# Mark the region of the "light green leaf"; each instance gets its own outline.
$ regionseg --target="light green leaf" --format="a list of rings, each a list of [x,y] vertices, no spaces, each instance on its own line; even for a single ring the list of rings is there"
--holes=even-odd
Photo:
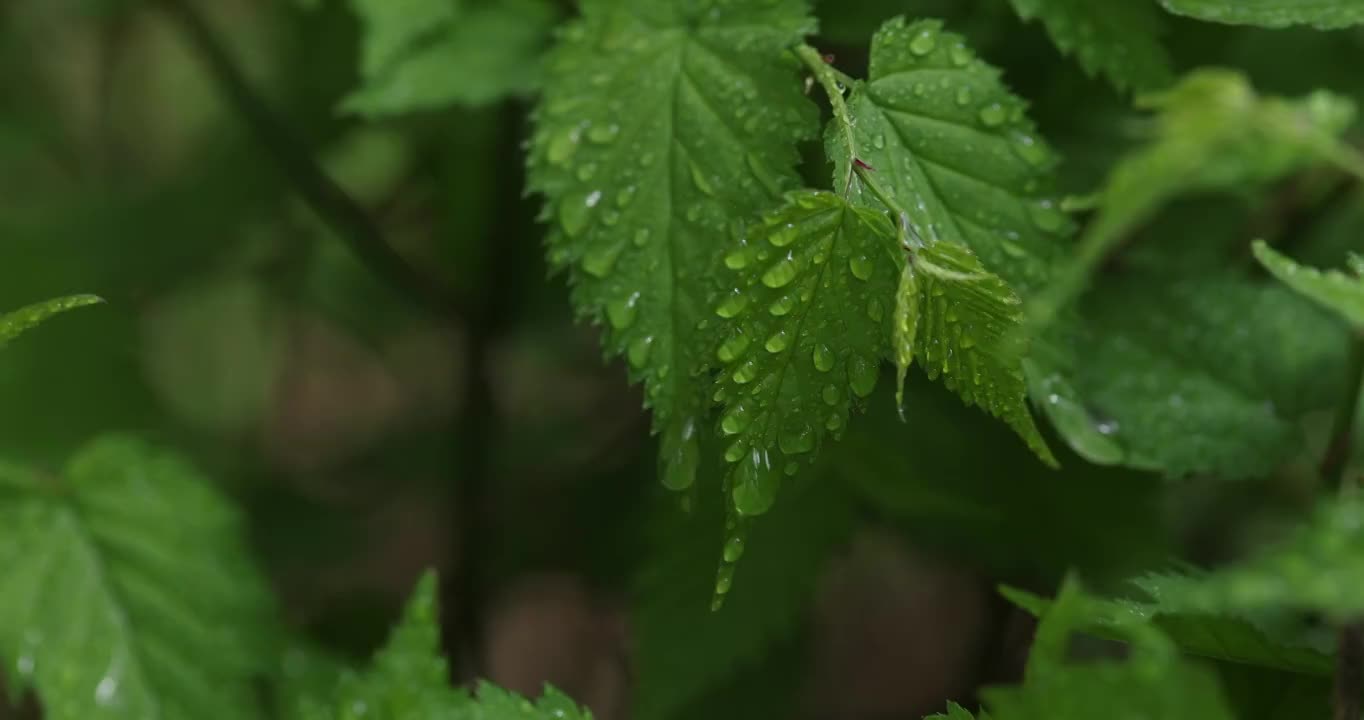
[[[1205,667],[1181,658],[1174,643],[1156,628],[1135,615],[1113,614],[1111,604],[1084,594],[1072,580],[1067,582],[1043,614],[1036,635],[1023,686],[1011,688],[987,688],[983,693],[991,713],[1002,720],[1086,720],[1099,717],[1126,720],[1164,719],[1175,720],[1232,720],[1232,714],[1214,673]],[[1068,661],[1072,635],[1093,626],[1099,617],[1131,644],[1125,661],[1095,661],[1081,664]]]
[[[76,295],[37,303],[0,316],[0,347],[57,314],[103,302],[102,298],[92,295]]]
[[[667,2],[586,4],[584,18],[566,28],[552,58],[530,152],[530,185],[547,198],[549,260],[554,268],[568,272],[578,313],[604,325],[604,347],[629,361],[632,379],[645,381],[646,401],[654,410],[654,428],[664,431],[663,466],[669,487],[691,485],[698,432],[711,402],[705,383],[696,382],[697,373],[714,363],[713,312],[723,256],[739,226],[774,206],[783,192],[798,185],[796,142],[814,134],[817,109],[804,97],[789,49],[812,25],[800,0],[739,0],[713,7]]]
[[[883,215],[850,205],[832,193],[807,191],[790,195],[785,206],[767,216],[723,262],[735,271],[734,290],[720,300],[714,313],[720,317],[716,358],[724,368],[713,395],[723,408],[719,429],[729,442],[724,458],[731,463],[732,506],[742,516],[760,515],[772,506],[781,478],[812,462],[826,434],[841,435],[854,400],[869,396],[876,386],[890,328],[888,302],[892,295],[896,276],[894,231]]]
[[[554,689],[548,687],[543,697],[533,703],[520,696],[487,683],[479,683],[476,699],[451,685],[447,665],[440,653],[439,626],[437,620],[436,575],[428,572],[419,582],[407,604],[402,618],[364,673],[349,672],[340,679],[335,698],[325,707],[306,697],[299,716],[302,720],[349,720],[362,717],[377,720],[453,720],[458,717],[479,720],[591,720],[591,714]]]
[[[818,581],[833,551],[845,542],[855,527],[856,515],[848,483],[838,476],[813,478],[785,490],[782,503],[745,533],[732,534],[722,552],[728,564],[744,559],[744,572],[718,611],[711,611],[715,562],[725,530],[727,512],[722,502],[708,494],[700,495],[694,512],[684,515],[670,502],[650,524],[652,551],[635,583],[633,624],[638,634],[638,676],[633,717],[643,720],[665,720],[677,717],[692,704],[762,663],[772,649],[798,634]],[[734,568],[729,564],[721,570],[722,578]],[[770,698],[767,707],[778,705],[780,698]]]
[[[1358,0],[1161,0],[1162,5],[1171,12],[1207,21],[1231,24],[1246,24],[1277,28],[1301,24],[1323,29],[1339,28],[1364,22],[1364,1]]]
[[[848,102],[856,153],[873,171],[877,182],[907,214],[910,225],[926,240],[955,242],[971,248],[990,272],[996,274],[1025,299],[1047,280],[1050,266],[1061,255],[1071,222],[1049,195],[1055,156],[1025,115],[1025,104],[1011,93],[999,79],[999,71],[976,58],[960,36],[942,31],[940,22],[894,19],[885,24],[872,41],[869,82],[857,86]],[[881,209],[881,202],[852,174],[854,162],[832,137],[828,144],[836,167],[835,190],[850,184],[856,201]],[[831,133],[844,133],[847,128],[831,127]]]
[[[1067,55],[1073,55],[1089,74],[1104,74],[1118,89],[1151,89],[1167,85],[1173,77],[1172,61],[1159,39],[1164,29],[1163,19],[1157,6],[1150,0],[1107,0],[1101,4],[1086,0],[1011,0],[1015,11],[1025,20],[1040,19],[1058,48]]]
[[[0,650],[11,678],[36,690],[48,717],[56,720],[197,718],[230,720],[260,717],[252,681],[271,667],[271,606],[263,581],[247,556],[241,519],[226,498],[184,461],[132,439],[112,437],[98,440],[77,455],[60,475],[0,468],[0,560],[7,578],[0,588]]]
[[[1205,69],[1190,74],[1171,90],[1142,99],[1143,106],[1157,110],[1154,137],[1144,146],[1128,155],[1113,169],[1101,194],[1099,211],[1085,231],[1073,261],[1069,262],[1029,311],[1032,330],[1037,331],[1049,323],[1058,311],[1080,293],[1101,261],[1124,238],[1176,196],[1200,192],[1237,191],[1268,182],[1316,163],[1335,163],[1357,171],[1359,163],[1335,137],[1352,122],[1355,110],[1351,101],[1320,91],[1298,100],[1258,96],[1243,76],[1231,70]]]
[[[1348,275],[1338,270],[1321,271],[1299,265],[1291,259],[1275,251],[1262,241],[1257,241],[1253,247],[1257,258],[1274,276],[1299,293],[1340,315],[1356,327],[1364,327],[1364,282],[1356,275]]]
[[[969,405],[977,405],[1008,424],[1046,464],[1056,466],[1056,461],[1039,432],[1026,403],[1027,385],[1019,359],[1024,353],[1017,330],[1023,319],[1020,300],[1000,278],[987,272],[968,247],[948,242],[931,242],[909,254],[919,279],[920,324],[914,355],[932,380],[942,379],[945,385]]]
[[[555,16],[554,7],[543,0],[352,0],[353,11],[360,17],[365,32],[361,60],[361,86],[341,103],[342,110],[371,117],[442,108],[451,104],[480,105],[535,89],[540,80],[540,57]]]

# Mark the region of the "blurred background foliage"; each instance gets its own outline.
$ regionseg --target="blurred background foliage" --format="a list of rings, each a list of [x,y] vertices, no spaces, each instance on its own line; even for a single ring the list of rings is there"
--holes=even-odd
[[[449,640],[461,670],[531,694],[549,680],[605,718],[778,715],[779,700],[808,717],[918,717],[980,684],[1018,678],[1030,620],[994,595],[999,581],[1047,592],[1069,567],[1100,585],[1171,556],[1214,562],[1309,501],[1314,447],[1308,442],[1301,461],[1254,480],[1186,484],[1064,457],[1062,472],[1045,470],[1004,428],[924,380],[916,383],[903,425],[882,396],[754,532],[729,605],[714,615],[707,610],[721,538],[718,493],[700,492],[689,515],[656,482],[656,450],[637,388],[627,387],[622,368],[603,364],[592,328],[574,324],[561,280],[545,277],[537,201],[523,194],[522,148],[544,30],[573,4],[527,5],[514,84],[523,97],[491,103],[457,93],[500,67],[474,53],[415,76],[421,97],[400,114],[385,113],[383,92],[355,92],[368,74],[354,1],[217,0],[195,4],[259,100],[289,135],[291,161],[259,140],[169,2],[126,0],[11,0],[0,5],[0,309],[77,291],[101,294],[108,304],[54,321],[6,351],[0,364],[0,457],[55,468],[95,435],[131,431],[183,450],[246,507],[255,547],[296,636],[345,658],[376,646],[423,567],[442,570]],[[854,76],[865,68],[867,37],[891,14],[944,17],[1030,101],[1041,131],[1064,152],[1064,188],[1084,195],[1145,128],[1127,99],[1059,55],[1038,25],[1021,23],[1004,0],[822,0],[817,45]],[[1142,230],[1146,249],[1268,233],[1293,233],[1296,256],[1327,267],[1364,248],[1364,196],[1355,185],[1323,191],[1303,176],[1249,196],[1184,199]],[[1322,86],[1364,103],[1364,72],[1344,59],[1364,52],[1364,32],[1232,29],[1169,18],[1167,43],[1179,69],[1215,64],[1243,69],[1262,92],[1298,95]],[[386,241],[459,303],[440,309],[355,255],[346,235],[363,231],[321,216],[283,166],[311,157],[361,206]],[[1319,439],[1329,418],[1307,419],[1302,432]]]

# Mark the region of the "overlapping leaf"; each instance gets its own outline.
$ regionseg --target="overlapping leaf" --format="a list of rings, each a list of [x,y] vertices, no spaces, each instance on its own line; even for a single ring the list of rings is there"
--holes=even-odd
[[[1074,56],[1087,73],[1104,75],[1119,89],[1151,89],[1166,85],[1173,78],[1172,61],[1159,39],[1163,29],[1163,19],[1157,6],[1149,0],[1109,0],[1101,4],[1080,0],[1011,0],[1016,12],[1025,20],[1040,19],[1061,52]]]
[[[724,458],[734,465],[731,482],[733,506],[741,515],[760,515],[771,506],[782,477],[811,462],[827,432],[837,434],[845,427],[854,399],[867,397],[875,387],[890,331],[890,308],[896,274],[893,231],[883,214],[851,206],[837,196],[823,191],[792,194],[783,208],[767,216],[724,261],[735,277],[734,289],[720,300],[715,312],[720,318],[717,360],[724,368],[714,396],[723,406],[719,431],[730,440]]]
[[[481,105],[534,89],[540,81],[540,59],[555,14],[552,6],[543,0],[352,0],[352,7],[361,20],[365,32],[361,63],[361,86],[343,101],[342,110],[373,116],[436,109],[452,104]]]
[[[644,380],[656,427],[665,432],[663,463],[675,488],[689,486],[698,429],[711,401],[696,372],[714,361],[710,338],[718,267],[736,225],[756,218],[797,182],[795,142],[812,134],[816,115],[784,53],[811,25],[800,0],[732,0],[707,6],[663,2],[586,4],[584,19],[567,27],[552,58],[531,150],[531,185],[547,198],[550,264],[569,273],[578,312],[604,325],[605,348],[626,358],[634,378]]]
[[[364,717],[379,720],[452,720],[457,717],[475,720],[591,720],[591,714],[558,691],[550,689],[536,703],[487,683],[479,684],[476,698],[451,685],[447,665],[440,652],[435,575],[428,573],[418,584],[398,625],[392,630],[385,646],[378,651],[369,669],[363,673],[348,673],[340,679],[334,697],[324,704],[305,697],[299,716],[300,720],[353,720]]]
[[[260,717],[251,678],[269,669],[271,614],[264,583],[248,559],[239,516],[225,498],[183,461],[128,438],[105,438],[78,453],[60,476],[0,467],[0,561],[6,569],[6,581],[0,587],[0,650],[13,679],[36,690],[48,717],[56,720],[196,718],[230,720]]]
[[[6,314],[0,314],[0,346],[14,339],[25,332],[35,327],[54,315],[102,302],[101,298],[91,295],[78,295],[37,303]]]
[[[1045,462],[1054,462],[1027,409],[1021,359],[1027,346],[1018,339],[1019,301],[1014,289],[1026,292],[1040,287],[1070,223],[1046,196],[1053,156],[1024,116],[1024,105],[1000,83],[997,71],[974,57],[959,36],[942,32],[940,23],[930,21],[908,24],[898,18],[887,23],[873,40],[870,79],[849,98],[850,126],[832,126],[826,144],[836,164],[835,184],[849,186],[858,203],[901,213],[902,232],[922,249],[911,253],[912,267],[904,272],[895,303],[892,358],[902,369],[916,355],[932,377],[946,376],[946,383],[969,404],[976,404],[1009,423]],[[875,191],[854,174],[854,159],[866,164],[875,178]]]
[[[1337,270],[1321,271],[1300,265],[1289,258],[1277,252],[1260,240],[1253,246],[1256,257],[1277,278],[1299,293],[1340,315],[1356,327],[1364,327],[1364,283],[1358,275],[1363,266],[1359,258],[1353,258],[1352,265],[1356,275],[1351,276]]]
[[[1246,24],[1277,28],[1293,25],[1308,25],[1323,29],[1337,28],[1364,23],[1364,3],[1359,0],[1161,0],[1162,5],[1171,12],[1207,21],[1232,24]]]

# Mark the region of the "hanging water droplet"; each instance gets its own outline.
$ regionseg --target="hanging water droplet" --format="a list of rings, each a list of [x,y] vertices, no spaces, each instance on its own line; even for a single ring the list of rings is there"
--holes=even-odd
[[[580,265],[584,272],[596,278],[604,278],[611,272],[622,250],[622,246],[617,243],[606,244],[599,243],[592,246],[584,255],[581,260]]]
[[[558,214],[560,225],[564,232],[571,237],[580,236],[590,223],[591,212],[596,203],[588,201],[593,195],[585,193],[568,193],[561,201],[558,207]]]
[[[588,131],[587,136],[590,141],[597,144],[608,144],[615,140],[619,134],[621,129],[619,125],[615,124],[599,125],[594,126]]]
[[[727,563],[736,563],[743,555],[745,548],[745,540],[743,536],[737,534],[732,536],[726,541],[723,552],[723,560]]]
[[[1015,133],[1012,138],[1011,147],[1016,154],[1031,166],[1040,168],[1046,165],[1050,156],[1045,146],[1033,136],[1023,133]]]
[[[725,595],[731,590],[735,568],[732,563],[727,562],[726,564],[722,564],[718,569],[714,592],[718,599]]]
[[[560,166],[565,165],[578,150],[581,129],[576,127],[555,136],[547,147],[546,156],[550,163]]]
[[[611,326],[617,330],[623,330],[631,326],[636,318],[640,293],[636,292],[625,298],[609,302],[606,307],[607,317]]]
[[[873,136],[873,144],[874,148],[879,149],[883,149],[885,146],[885,137],[883,133],[878,133]]]
[[[854,354],[848,359],[848,381],[853,393],[862,398],[868,397],[873,391],[879,375],[877,364],[860,355]]]
[[[1067,217],[1050,199],[1028,205],[1029,215],[1035,225],[1042,231],[1052,233],[1060,231],[1066,225]]]
[[[959,67],[963,67],[969,63],[971,59],[971,52],[966,46],[960,43],[956,43],[949,50],[950,59],[953,65]]]
[[[695,418],[687,418],[672,421],[664,431],[660,456],[662,484],[672,491],[680,491],[688,489],[694,484],[700,456],[700,446],[696,431],[697,425]]]
[[[747,249],[739,249],[727,255],[724,260],[726,267],[732,270],[740,270],[747,266],[749,261]]]
[[[833,406],[837,404],[839,400],[839,392],[837,387],[832,384],[827,384],[823,389],[821,393],[823,401],[828,405]]]
[[[972,101],[972,92],[970,87],[963,86],[957,90],[955,98],[958,105],[964,107],[970,105]]]
[[[741,385],[749,383],[757,376],[758,366],[755,361],[750,359],[734,371],[731,377],[734,383]]]
[[[761,279],[762,283],[766,286],[774,289],[783,287],[795,279],[798,273],[796,265],[792,257],[789,254],[786,258],[771,266],[764,274]]]
[[[709,179],[705,176],[704,171],[694,162],[690,164],[690,169],[693,182],[697,189],[707,196],[715,196],[715,190]]]
[[[785,330],[779,330],[767,339],[764,347],[770,353],[779,353],[785,350],[789,345],[789,336]]]
[[[823,344],[819,344],[812,350],[812,361],[815,368],[821,372],[827,372],[831,371],[835,363],[835,356],[828,346]]]
[[[718,360],[723,363],[728,364],[733,362],[742,356],[749,346],[750,342],[749,338],[745,335],[741,333],[735,335],[724,342],[717,350],[716,355]]]
[[[871,259],[863,255],[859,255],[849,259],[849,268],[854,277],[863,281],[868,281],[872,276],[874,269],[874,265]]]
[[[726,462],[733,463],[737,462],[745,457],[747,449],[747,444],[742,440],[737,440],[729,446],[723,456]]]
[[[744,293],[736,287],[717,307],[715,311],[716,315],[722,318],[733,318],[740,314],[747,307],[749,300],[748,295]]]
[[[749,413],[745,405],[740,404],[731,409],[722,419],[720,425],[722,432],[726,435],[737,435],[747,428],[750,418]]]
[[[843,417],[836,413],[830,415],[825,422],[825,426],[828,431],[837,432],[843,427]]]
[[[779,483],[779,476],[773,472],[766,452],[754,448],[746,459],[739,463],[734,472],[732,496],[734,508],[741,516],[753,516],[760,515],[768,511],[774,502]]]
[[[798,229],[791,223],[787,223],[784,227],[769,234],[768,239],[769,243],[775,247],[784,247],[792,243],[799,235]]]

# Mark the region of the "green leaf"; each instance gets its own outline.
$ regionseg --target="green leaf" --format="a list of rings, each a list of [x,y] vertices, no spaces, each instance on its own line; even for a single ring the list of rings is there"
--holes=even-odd
[[[1232,24],[1246,24],[1277,28],[1293,25],[1308,25],[1321,29],[1329,29],[1364,23],[1364,3],[1360,0],[1160,0],[1162,5],[1170,12],[1212,22]]]
[[[991,712],[1002,720],[1082,720],[1099,717],[1127,720],[1166,718],[1173,720],[1232,720],[1232,714],[1214,672],[1180,657],[1172,640],[1138,617],[1110,614],[1111,605],[1083,593],[1073,581],[1065,583],[1054,601],[1043,614],[1036,635],[1024,685],[1014,688],[989,688],[982,693]],[[1131,645],[1126,661],[1068,662],[1071,636],[1093,625],[1097,616],[1105,616]]]
[[[841,434],[855,399],[865,398],[874,390],[890,330],[887,303],[893,292],[896,260],[892,228],[882,214],[851,206],[831,192],[804,192],[789,195],[786,204],[751,229],[745,242],[725,257],[725,265],[735,270],[734,290],[720,301],[714,313],[719,316],[717,359],[726,369],[717,381],[715,397],[723,406],[720,431],[730,441],[724,458],[733,464],[731,485],[734,510],[745,516],[761,515],[771,507],[783,474],[794,475],[801,464],[810,464],[827,433]]]
[[[1074,258],[1058,274],[1050,288],[1029,309],[1032,330],[1037,331],[1050,322],[1057,312],[1083,290],[1088,278],[1119,242],[1154,215],[1163,205],[1179,195],[1215,191],[1242,191],[1248,186],[1261,185],[1315,163],[1333,162],[1351,168],[1357,163],[1335,136],[1351,124],[1355,111],[1351,101],[1320,91],[1298,100],[1258,96],[1243,76],[1230,70],[1204,69],[1190,74],[1171,90],[1142,99],[1143,106],[1160,111],[1155,119],[1155,136],[1144,146],[1123,158],[1110,174],[1101,194],[1099,210],[1084,232]]]
[[[1038,430],[1026,403],[1027,387],[1020,359],[1025,352],[1016,329],[1024,319],[1019,299],[1003,281],[986,271],[968,247],[946,242],[932,242],[910,253],[910,262],[919,280],[919,327],[913,353],[933,381],[941,376],[945,385],[969,405],[977,405],[1008,424],[1045,463],[1054,466],[1058,464]]]
[[[635,584],[633,621],[639,637],[638,675],[633,716],[642,720],[662,720],[675,717],[694,702],[725,686],[731,678],[761,663],[776,646],[799,632],[803,616],[812,603],[815,587],[834,549],[846,540],[854,529],[856,516],[847,483],[837,478],[813,478],[785,491],[782,502],[744,534],[732,534],[722,552],[728,564],[744,559],[745,574],[729,591],[722,609],[711,613],[715,562],[726,527],[726,509],[715,498],[703,493],[692,513],[683,515],[670,502],[650,524],[653,550]],[[734,569],[729,564],[721,569],[721,578]]]
[[[1070,222],[1049,195],[1055,156],[1025,115],[1025,104],[1011,93],[999,79],[999,71],[976,58],[959,36],[942,31],[940,22],[927,20],[909,24],[899,17],[886,23],[872,41],[869,82],[857,85],[847,105],[852,117],[853,144],[859,159],[873,168],[877,183],[907,214],[910,225],[926,240],[955,242],[971,248],[989,271],[996,274],[1025,299],[1046,281],[1050,267],[1065,246],[1057,241],[1069,233]],[[853,174],[853,158],[831,138],[828,144],[836,167],[836,190],[850,184],[857,202],[880,208],[882,203]],[[831,127],[831,133],[845,133],[847,128]]]
[[[1262,241],[1254,243],[1254,252],[1257,258],[1274,276],[1299,293],[1340,315],[1356,327],[1364,327],[1364,284],[1357,275],[1351,276],[1337,270],[1321,271],[1299,265],[1291,259],[1275,251]],[[1358,257],[1353,261],[1358,270]]]
[[[76,295],[37,303],[0,316],[0,347],[55,315],[75,309],[103,302],[102,298],[92,295]]]
[[[1238,272],[1219,271],[1166,277],[1166,273],[1134,273],[1110,278],[1087,297],[1077,316],[1058,326],[1033,350],[1035,397],[1070,443],[1093,461],[1159,471],[1173,478],[1209,472],[1227,478],[1263,476],[1294,456],[1303,444],[1299,421],[1305,413],[1332,407],[1344,376],[1346,338],[1344,325],[1282,286],[1254,281]]]
[[[342,102],[342,110],[372,117],[435,109],[454,104],[481,105],[534,90],[540,81],[540,57],[555,16],[554,6],[543,0],[352,0],[352,6],[365,28],[361,62],[362,85]]]
[[[712,400],[697,374],[715,361],[710,329],[721,259],[739,225],[774,207],[782,192],[798,185],[796,142],[813,134],[817,109],[805,98],[787,49],[812,27],[803,1],[738,0],[708,9],[683,3],[594,3],[584,7],[584,18],[566,28],[552,58],[530,152],[530,185],[547,198],[549,259],[554,268],[568,272],[578,313],[604,325],[603,343],[610,353],[625,356],[633,379],[645,381],[647,403],[654,409],[654,427],[664,431],[663,463],[668,486],[691,485],[698,429]]]
[[[1157,88],[1168,85],[1173,76],[1172,61],[1159,39],[1164,28],[1163,19],[1157,6],[1149,0],[1111,0],[1098,4],[1084,0],[1011,0],[1015,11],[1025,20],[1041,19],[1057,48],[1067,55],[1073,55],[1089,75],[1103,74],[1120,90]]]
[[[252,678],[270,669],[271,605],[263,582],[247,555],[241,519],[228,500],[183,460],[131,439],[111,437],[98,440],[74,457],[60,476],[0,467],[0,561],[6,569],[6,581],[0,588],[0,649],[12,678],[36,690],[48,717],[54,720],[104,718],[259,718]]]
[[[974,715],[956,703],[948,702],[948,710],[946,714],[935,714],[927,717],[923,720],[990,720],[989,714],[983,711],[978,715]]]
[[[391,631],[388,641],[376,654],[369,669],[361,674],[351,672],[341,677],[335,698],[325,707],[306,698],[298,716],[304,720],[349,720],[362,717],[377,720],[444,720],[456,718],[476,718],[480,720],[591,720],[591,713],[578,707],[572,700],[550,687],[536,703],[485,682],[479,684],[476,699],[451,685],[447,665],[440,653],[440,634],[437,619],[436,575],[429,571],[419,582],[407,604],[399,624]]]

